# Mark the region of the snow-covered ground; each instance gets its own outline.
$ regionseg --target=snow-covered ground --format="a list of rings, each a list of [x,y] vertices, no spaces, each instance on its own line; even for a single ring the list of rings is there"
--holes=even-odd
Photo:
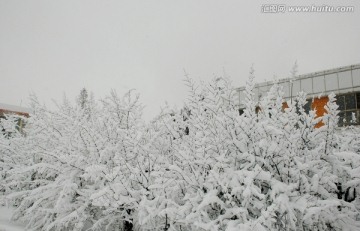
[[[13,209],[2,206],[0,206],[0,231],[23,231],[25,230],[24,226],[15,223],[10,220],[10,219],[12,215]]]

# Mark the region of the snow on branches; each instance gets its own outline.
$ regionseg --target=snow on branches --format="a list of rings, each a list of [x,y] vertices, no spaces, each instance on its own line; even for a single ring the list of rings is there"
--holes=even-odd
[[[251,70],[246,89],[245,111],[239,116],[239,109],[234,98],[235,93],[230,81],[224,78],[217,78],[208,83],[197,84],[188,77],[189,96],[183,109],[178,110],[167,107],[148,124],[141,120],[142,108],[138,96],[132,90],[120,98],[115,91],[100,101],[96,101],[83,89],[76,105],[65,99],[56,110],[50,110],[38,103],[36,98],[32,98],[33,112],[29,118],[22,118],[27,125],[22,133],[16,128],[18,116],[13,115],[1,120],[2,133],[0,139],[1,200],[12,203],[16,208],[13,219],[25,222],[28,228],[34,230],[263,230],[355,230],[360,228],[359,205],[357,194],[360,182],[360,146],[359,127],[337,128],[338,114],[335,95],[330,95],[324,117],[316,117],[315,111],[305,112],[306,95],[301,93],[285,106],[281,87],[275,84],[266,95],[257,102],[254,98],[254,71]],[[320,121],[324,123],[323,127],[315,128]]]

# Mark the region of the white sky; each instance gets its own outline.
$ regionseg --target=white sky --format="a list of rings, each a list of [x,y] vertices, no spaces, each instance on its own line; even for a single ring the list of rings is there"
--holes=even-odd
[[[26,106],[28,95],[33,91],[45,104],[51,104],[51,99],[61,100],[64,93],[70,98],[74,98],[84,86],[94,93],[96,97],[104,97],[112,88],[123,94],[128,89],[136,88],[141,94],[142,102],[147,106],[145,118],[150,118],[159,112],[159,108],[166,101],[181,107],[187,95],[187,88],[183,85],[184,69],[195,79],[207,80],[226,72],[237,86],[243,86],[247,78],[250,66],[254,64],[257,81],[271,80],[275,74],[280,78],[287,77],[295,61],[297,60],[300,74],[359,63],[360,63],[360,1],[339,0],[333,1],[314,0],[310,1],[286,0],[274,1],[278,4],[297,5],[312,5],[355,6],[355,13],[261,13],[261,5],[274,2],[267,0],[254,0],[246,2],[238,0],[175,0],[152,1],[88,0],[81,1],[75,0],[61,1],[37,0],[30,1],[0,0],[0,102],[10,104]]]

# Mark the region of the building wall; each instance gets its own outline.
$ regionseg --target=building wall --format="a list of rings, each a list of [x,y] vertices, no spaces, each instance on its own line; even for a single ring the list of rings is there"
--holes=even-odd
[[[337,95],[337,102],[340,111],[339,116],[340,117],[339,124],[341,126],[349,125],[352,118],[353,112],[357,120],[356,124],[360,125],[360,64],[316,72],[304,75],[300,75],[293,78],[282,79],[277,82],[283,88],[285,101],[289,101],[296,96],[298,92],[303,91],[307,93],[308,101],[307,110],[317,108],[317,116],[321,116],[325,111],[324,107],[328,100],[327,95],[333,92]],[[256,84],[254,91],[255,93],[255,99],[259,101],[268,91],[274,83],[273,81]],[[241,103],[245,98],[245,87],[236,88],[236,93],[238,98],[239,108],[243,108],[245,106]]]
[[[8,114],[14,114],[26,117],[29,117],[29,114],[26,109],[22,111],[17,111],[1,108],[0,109],[0,118],[5,118],[5,115]],[[22,132],[25,125],[23,119],[19,119],[17,122],[18,125],[17,128],[20,132]]]

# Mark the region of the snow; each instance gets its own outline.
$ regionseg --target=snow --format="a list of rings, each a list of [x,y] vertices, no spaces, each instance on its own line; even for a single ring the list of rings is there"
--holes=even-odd
[[[17,224],[11,221],[11,217],[13,212],[13,209],[2,206],[0,208],[0,231],[24,231],[25,229],[25,227],[19,224]]]
[[[0,120],[0,128],[5,130],[0,136],[0,185],[8,203],[17,205],[19,209],[13,210],[2,206],[0,230],[25,230],[22,226],[10,221],[11,215],[27,223],[27,227],[37,230],[185,230],[293,230],[297,229],[326,231],[331,226],[336,230],[360,230],[359,208],[356,193],[360,191],[360,128],[337,129],[338,112],[333,93],[329,97],[329,101],[326,107],[328,114],[318,119],[315,112],[306,113],[303,107],[307,101],[305,94],[299,94],[284,112],[282,107],[283,95],[281,88],[274,86],[259,104],[262,109],[256,115],[252,80],[252,76],[247,87],[244,113],[239,116],[236,105],[219,103],[221,99],[230,99],[233,93],[230,83],[217,80],[201,88],[188,81],[191,91],[187,108],[192,112],[185,121],[179,110],[165,108],[161,115],[150,124],[144,124],[141,119],[141,104],[128,93],[121,99],[114,93],[100,102],[90,101],[86,103],[73,105],[67,101],[59,105],[57,110],[49,110],[33,100],[34,114],[26,119],[25,136],[16,129],[17,116],[12,114],[5,120]],[[321,119],[324,124],[322,128],[314,128]],[[185,126],[190,131],[184,134]]]

